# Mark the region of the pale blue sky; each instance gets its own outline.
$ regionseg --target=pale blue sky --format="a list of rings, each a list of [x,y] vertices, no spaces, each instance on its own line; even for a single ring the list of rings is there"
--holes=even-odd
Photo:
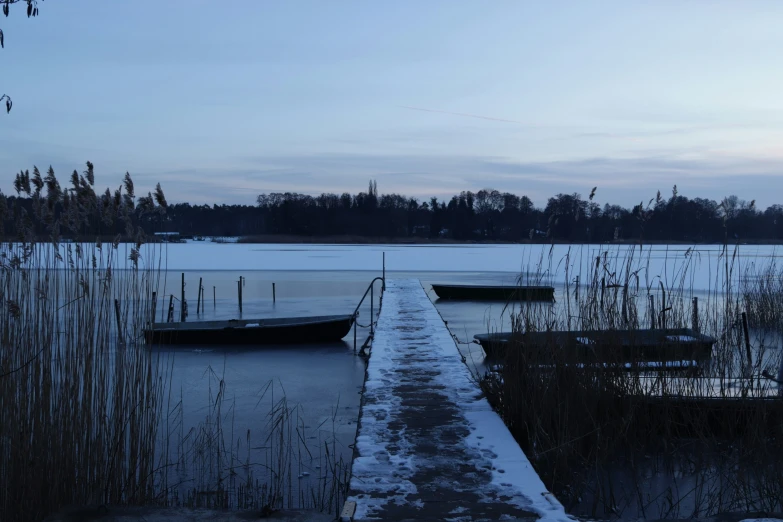
[[[22,5],[0,20],[7,46],[0,53],[0,92],[14,97],[12,114],[0,116],[0,188],[10,194],[15,171],[52,164],[63,180],[87,160],[95,162],[100,186],[117,185],[126,169],[144,190],[160,180],[170,201],[252,203],[259,192],[291,190],[308,193],[360,191],[375,177],[380,192],[394,191],[422,198],[490,187],[527,195],[540,207],[556,192],[587,192],[597,184],[599,201],[631,205],[661,192],[667,196],[675,182],[684,196],[719,198],[732,193],[765,206],[783,202],[783,30],[783,1],[626,1],[525,2],[521,1],[353,1],[45,0],[38,19],[26,19]]]

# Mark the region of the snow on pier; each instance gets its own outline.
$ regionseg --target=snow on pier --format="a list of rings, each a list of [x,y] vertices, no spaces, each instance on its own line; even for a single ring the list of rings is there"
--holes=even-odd
[[[368,367],[353,465],[349,501],[356,502],[353,520],[379,519],[384,520],[569,520],[562,506],[546,488],[500,418],[492,409],[473,380],[446,326],[418,280],[389,280],[387,284]]]

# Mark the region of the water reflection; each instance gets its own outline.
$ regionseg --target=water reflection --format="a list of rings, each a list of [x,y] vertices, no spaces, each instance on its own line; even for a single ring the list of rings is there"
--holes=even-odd
[[[616,456],[612,461],[594,468],[574,471],[570,486],[558,496],[572,515],[588,518],[633,520],[644,519],[677,519],[700,518],[733,512],[780,512],[783,507],[783,476],[778,469],[782,455],[779,447],[773,454],[759,453],[758,449],[738,441],[734,443],[717,443],[700,440],[684,440],[678,447]]]

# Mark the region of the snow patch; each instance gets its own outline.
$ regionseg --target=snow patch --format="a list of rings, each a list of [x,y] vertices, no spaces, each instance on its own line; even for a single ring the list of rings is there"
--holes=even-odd
[[[694,337],[686,335],[667,335],[666,338],[668,341],[677,342],[691,342],[696,341],[698,340]]]
[[[427,339],[426,350],[431,355],[437,370],[431,376],[434,386],[442,387],[439,392],[447,395],[450,403],[456,404],[470,431],[469,435],[458,443],[472,459],[476,469],[491,469],[491,481],[483,490],[474,492],[487,503],[498,497],[506,497],[509,504],[538,514],[546,521],[571,520],[555,497],[548,492],[527,458],[498,415],[494,412],[474,381],[441,317],[417,280],[389,280],[368,366],[362,410],[351,483],[352,498],[357,504],[355,520],[371,518],[389,503],[411,505],[405,496],[418,492],[411,479],[419,464],[404,431],[390,429],[390,423],[401,410],[400,400],[392,391],[400,376],[394,372],[411,343],[409,339],[401,339],[400,331]],[[451,520],[463,520],[463,510],[453,510]],[[421,372],[433,372],[432,362],[422,363]],[[399,314],[403,306],[416,314]],[[420,371],[407,361],[406,370]]]
[[[416,470],[416,464],[411,445],[406,441],[404,431],[393,431],[389,425],[401,408],[401,400],[391,392],[395,381],[393,370],[395,364],[389,347],[395,342],[392,314],[382,313],[379,317],[372,349],[372,355],[368,363],[364,394],[365,400],[361,410],[360,427],[355,446],[357,453],[352,466],[351,490],[357,493],[353,499],[357,504],[354,520],[361,520],[378,511],[388,504],[407,504],[406,496],[417,493],[417,488],[410,480]],[[384,307],[393,307],[393,299],[388,292],[384,297]]]

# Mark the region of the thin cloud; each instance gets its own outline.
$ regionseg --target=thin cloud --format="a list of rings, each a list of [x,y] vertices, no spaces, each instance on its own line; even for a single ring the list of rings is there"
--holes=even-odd
[[[774,129],[779,127],[779,125],[768,123],[720,123],[715,124],[681,127],[644,131],[610,132],[586,132],[578,133],[563,137],[551,138],[554,140],[565,140],[577,138],[602,138],[619,139],[640,142],[648,138],[695,134],[709,132],[717,132],[731,130],[739,130]]]
[[[450,115],[474,118],[492,121],[521,124],[524,125],[529,125],[527,123],[515,120],[479,115],[431,109],[402,105],[398,107],[412,110],[433,113],[445,114]]]

